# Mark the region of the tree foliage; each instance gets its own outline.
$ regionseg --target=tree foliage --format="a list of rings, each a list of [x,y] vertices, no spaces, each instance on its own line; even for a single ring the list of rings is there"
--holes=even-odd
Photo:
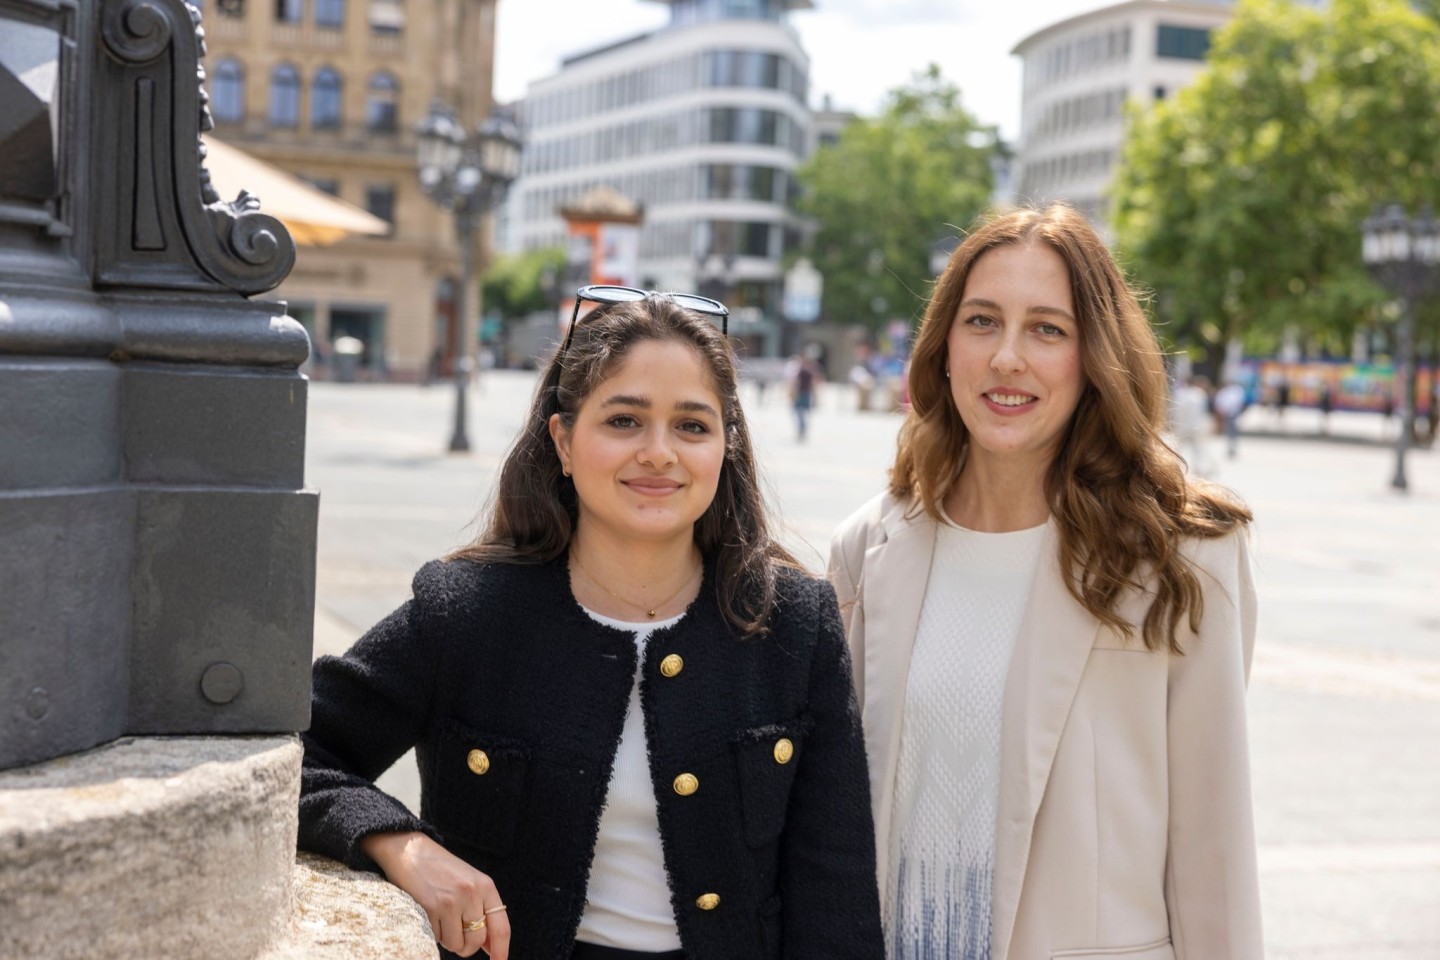
[[[933,64],[908,85],[891,91],[880,117],[856,120],[845,128],[836,144],[821,147],[797,173],[803,191],[799,208],[818,225],[805,252],[825,278],[822,311],[831,320],[876,326],[893,317],[913,319],[922,311],[933,279],[929,267],[930,247],[937,240],[957,233],[989,204],[993,180],[991,159],[999,148],[995,128],[981,124],[962,106],[960,92]]]
[[[487,310],[497,310],[503,317],[512,318],[543,310],[554,301],[556,283],[564,271],[566,256],[564,248],[547,248],[499,257],[490,266],[483,279],[483,301]]]
[[[1147,111],[1134,110],[1114,189],[1112,219],[1119,248],[1135,276],[1153,288],[1162,332],[1182,347],[1244,336],[1252,349],[1272,349],[1287,326],[1299,327],[1312,341],[1347,349],[1352,331],[1384,297],[1367,278],[1360,257],[1360,224],[1377,204],[1398,201],[1412,211],[1440,197],[1440,27],[1401,0],[1334,0],[1322,11],[1283,0],[1241,0],[1233,20],[1215,35],[1207,68],[1193,85]]]

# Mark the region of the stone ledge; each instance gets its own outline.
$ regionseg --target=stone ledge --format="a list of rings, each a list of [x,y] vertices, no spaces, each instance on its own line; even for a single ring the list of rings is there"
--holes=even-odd
[[[63,959],[91,957],[164,958],[170,960],[210,960],[221,943],[225,957],[251,958],[284,938],[289,914],[296,830],[301,749],[295,736],[124,738],[92,750],[21,769],[0,772],[0,897],[6,921],[0,925],[0,957]]]
[[[287,936],[257,960],[436,960],[438,951],[429,922],[420,906],[407,894],[375,873],[352,870],[329,858],[302,852],[296,857],[293,886],[293,909]]]

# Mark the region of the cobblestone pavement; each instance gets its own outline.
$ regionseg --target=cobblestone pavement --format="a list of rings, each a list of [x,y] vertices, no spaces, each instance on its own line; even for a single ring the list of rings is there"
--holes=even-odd
[[[1238,457],[1228,460],[1218,438],[1207,451],[1215,478],[1240,492],[1255,511],[1260,630],[1250,694],[1255,799],[1268,953],[1275,959],[1436,960],[1440,957],[1440,452],[1412,451],[1408,464],[1411,494],[1393,493],[1394,452],[1382,444],[1383,427],[1374,416],[1334,413],[1327,438],[1312,411],[1290,410],[1283,424],[1267,409],[1246,412]],[[308,483],[321,491],[315,652],[341,652],[363,629],[408,597],[409,579],[419,564],[469,539],[498,464],[528,404],[533,376],[501,370],[488,373],[472,393],[470,455],[446,455],[454,398],[450,387],[316,384],[310,390]],[[834,525],[882,486],[900,419],[893,414],[854,412],[853,395],[839,387],[824,394],[805,445],[796,442],[783,396],[774,388],[763,398],[748,387],[747,406],[763,470],[789,541],[812,568],[821,569]],[[416,802],[414,764],[403,760],[382,782],[409,803]]]

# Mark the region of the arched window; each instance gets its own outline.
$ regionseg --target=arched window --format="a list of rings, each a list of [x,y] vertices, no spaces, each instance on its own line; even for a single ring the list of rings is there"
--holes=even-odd
[[[212,115],[217,122],[228,123],[241,122],[244,118],[244,69],[241,63],[233,59],[225,59],[216,64],[211,90]]]
[[[282,63],[274,68],[271,75],[268,118],[270,125],[278,127],[295,127],[299,125],[300,103],[300,76],[298,71],[293,65]]]
[[[400,88],[398,82],[392,74],[382,71],[372,75],[369,81],[366,104],[366,124],[368,131],[376,133],[395,133],[398,129],[398,107]]]
[[[318,27],[331,28],[338,28],[343,27],[345,7],[345,0],[315,0],[314,7],[314,15],[315,23]]]
[[[342,81],[340,76],[333,68],[325,67],[316,73],[312,85],[311,122],[313,129],[339,129],[342,124]]]

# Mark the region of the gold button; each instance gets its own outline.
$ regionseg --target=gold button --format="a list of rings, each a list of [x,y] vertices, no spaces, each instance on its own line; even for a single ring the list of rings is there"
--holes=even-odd
[[[683,670],[684,664],[683,658],[676,654],[670,654],[663,658],[659,666],[660,671],[662,675],[668,678],[673,678]]]
[[[698,778],[694,775],[690,773],[682,773],[675,778],[673,782],[673,788],[676,793],[681,796],[689,796],[693,794],[698,790],[699,784]]]
[[[794,746],[791,740],[787,738],[781,738],[774,744],[773,754],[775,761],[779,764],[785,764],[789,762],[793,756],[794,752]]]
[[[720,902],[720,896],[715,893],[705,893],[698,897],[695,902],[696,905],[699,909],[708,911],[716,908]]]
[[[484,751],[477,749],[471,749],[467,756],[467,765],[472,772],[477,775],[483,775],[487,773],[490,768],[490,760],[488,756]]]

